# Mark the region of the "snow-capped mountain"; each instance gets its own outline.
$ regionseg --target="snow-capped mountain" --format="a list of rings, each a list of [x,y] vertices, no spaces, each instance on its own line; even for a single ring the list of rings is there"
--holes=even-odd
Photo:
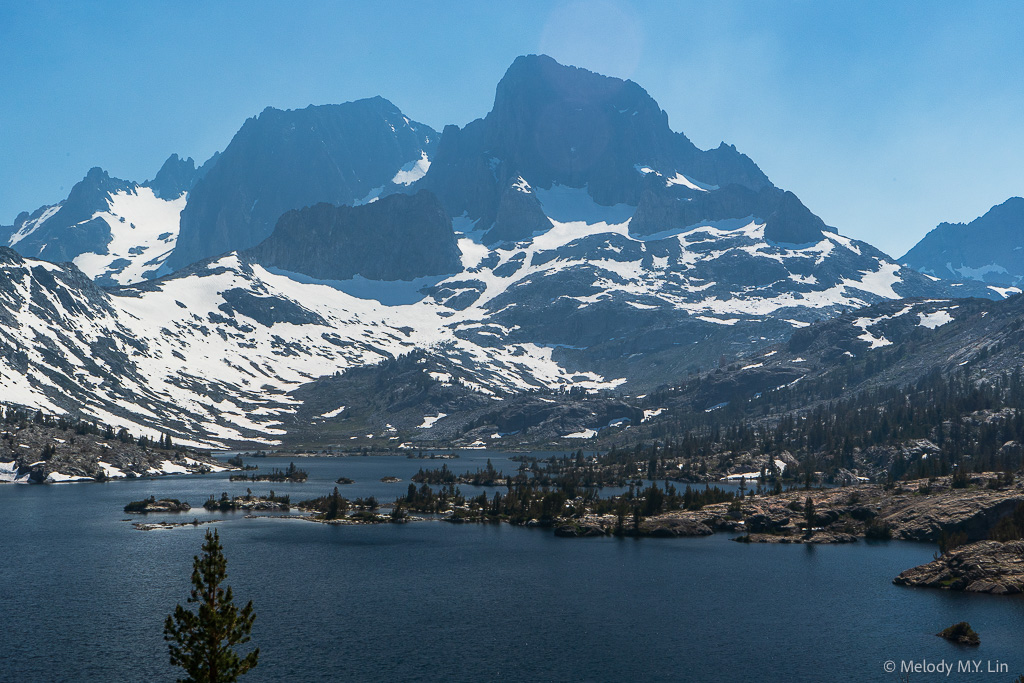
[[[75,184],[66,199],[54,205],[41,207],[31,214],[21,213],[13,226],[0,227],[0,245],[11,247],[21,254],[54,262],[72,261],[86,274],[102,285],[131,284],[163,274],[162,267],[175,245],[179,229],[179,216],[186,203],[189,189],[209,169],[209,163],[198,170],[191,158],[182,160],[175,154],[168,159],[153,180],[139,183],[113,178],[100,168],[92,168],[82,181]]]
[[[982,216],[966,224],[943,223],[932,230],[901,258],[900,262],[933,276],[961,280],[977,280],[996,285],[1019,285],[1024,277],[1024,198],[1014,197],[990,209]]]
[[[382,195],[403,192],[426,173],[439,136],[428,126],[410,120],[388,101],[379,97],[338,105],[310,106],[303,110],[285,111],[270,108],[245,123],[226,148],[196,170],[193,160],[172,155],[152,180],[140,183],[112,178],[100,168],[93,168],[62,203],[19,214],[13,226],[0,226],[0,245],[9,246],[21,254],[56,262],[71,261],[101,285],[128,285],[167,274],[203,258],[254,246],[269,236],[282,213],[320,203],[357,204],[372,202]]]
[[[752,161],[728,145],[704,152],[668,127],[667,117],[639,85],[564,66],[544,56],[517,59],[500,83],[491,114],[460,129],[448,126],[440,140],[382,99],[291,112],[269,110],[249,122],[185,195],[158,182],[144,188],[89,172],[93,199],[74,226],[111,228],[108,253],[156,253],[177,209],[181,227],[165,268],[211,255],[171,275],[145,282],[150,264],[96,262],[100,249],[75,255],[75,265],[56,265],[0,251],[0,394],[4,400],[56,411],[75,411],[116,425],[155,428],[194,442],[272,441],[282,436],[313,380],[415,351],[433,370],[425,380],[474,392],[473,409],[528,389],[646,389],[699,370],[751,356],[818,320],[878,302],[910,297],[1005,296],[1011,289],[937,281],[829,228],[792,194],[776,188]],[[416,416],[417,394],[400,401],[413,436],[421,438],[445,426],[445,409]],[[21,221],[10,238],[42,240],[44,227],[72,201]],[[125,287],[99,289],[80,269],[115,268]],[[345,421],[347,414],[336,406],[316,413],[317,421]]]

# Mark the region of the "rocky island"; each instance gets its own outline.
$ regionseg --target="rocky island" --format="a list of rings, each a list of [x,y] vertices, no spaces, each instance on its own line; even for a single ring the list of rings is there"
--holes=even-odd
[[[169,513],[186,512],[191,510],[191,506],[186,502],[171,498],[165,498],[157,499],[152,495],[149,499],[130,502],[124,508],[125,513],[138,513],[142,514],[153,513]]]
[[[294,463],[290,463],[288,468],[281,470],[275,468],[269,473],[247,475],[245,474],[234,474],[229,477],[231,481],[273,482],[305,482],[308,478],[308,472],[296,467]]]
[[[203,505],[206,510],[223,512],[240,510],[245,511],[286,511],[290,509],[290,496],[277,496],[272,489],[267,496],[257,496],[252,494],[251,490],[247,490],[246,495],[230,497],[225,491],[218,499],[211,495]]]

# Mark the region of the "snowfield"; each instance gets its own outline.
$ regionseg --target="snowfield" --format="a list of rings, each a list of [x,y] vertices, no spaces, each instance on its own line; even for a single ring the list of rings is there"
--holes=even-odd
[[[155,277],[175,246],[179,230],[181,212],[187,202],[187,192],[173,200],[164,200],[155,196],[151,187],[138,187],[133,191],[116,192],[109,202],[109,211],[95,213],[94,218],[101,218],[110,228],[112,240],[107,244],[106,253],[84,253],[74,259],[75,265],[92,278],[108,280],[121,285],[133,284]]]

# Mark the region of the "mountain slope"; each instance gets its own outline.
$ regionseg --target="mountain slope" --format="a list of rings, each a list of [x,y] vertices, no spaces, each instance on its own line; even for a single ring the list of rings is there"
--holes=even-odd
[[[369,201],[382,193],[404,188],[424,174],[438,137],[430,127],[412,121],[387,100],[377,97],[338,105],[311,106],[301,110],[283,111],[269,108],[244,123],[208,174],[195,186],[182,213],[180,236],[168,264],[172,269],[181,268],[200,259],[254,246],[270,235],[279,217],[287,211],[319,203],[352,204]]]
[[[300,283],[230,255],[198,264],[173,276],[140,285],[107,291],[98,288],[75,267],[22,258],[10,249],[0,249],[0,393],[4,401],[55,412],[71,412],[141,432],[140,425],[175,435],[177,441],[212,444],[272,439],[283,432],[276,425],[298,405],[287,393],[316,378],[349,368],[373,363],[419,348],[437,348],[468,369],[467,386],[485,395],[527,387],[579,383],[550,359],[550,352],[527,344],[488,349],[460,339],[443,325],[443,312],[433,305],[389,307],[356,298],[324,285]],[[582,386],[612,386],[596,377]]]
[[[1002,301],[978,299],[915,299],[878,303],[799,330],[786,343],[750,354],[740,361],[652,393],[646,409],[659,411],[649,426],[639,427],[640,432],[655,432],[667,425],[692,425],[717,419],[723,424],[777,419],[783,415],[797,416],[819,408],[827,411],[832,401],[853,399],[873,391],[887,394],[922,383],[928,378],[956,378],[966,392],[975,387],[1005,385],[1005,377],[1019,375],[1021,350],[1024,345],[1024,298],[1018,295]],[[951,418],[936,407],[933,427]],[[634,433],[629,437],[640,441],[652,434]]]
[[[276,273],[246,257],[231,255],[198,263],[167,278],[107,291],[97,288],[77,268],[24,259],[7,249],[0,277],[0,391],[6,400],[55,412],[70,411],[138,431],[142,425],[194,442],[217,444],[278,440],[302,402],[297,389],[321,377],[420,350],[445,361],[436,373],[448,375],[463,393],[455,404],[483,409],[529,389],[589,391],[627,386],[639,391],[720,361],[747,357],[759,347],[788,339],[792,332],[818,318],[900,296],[950,290],[913,271],[900,268],[863,244],[829,233],[815,246],[792,248],[765,242],[763,225],[708,226],[641,239],[628,234],[628,219],[595,204],[582,189],[556,188],[538,193],[554,227],[530,241],[489,249],[463,236],[458,239],[463,272],[422,282],[372,281],[373,296],[357,288],[366,278],[321,284]],[[435,407],[413,403],[402,409],[408,414],[419,410],[424,423]],[[403,287],[406,298],[383,303],[392,287]],[[413,432],[419,438],[432,438],[432,423]],[[565,212],[593,220],[564,222]],[[351,210],[372,212],[373,204]]]
[[[1019,285],[1024,277],[1024,198],[1014,197],[991,209],[982,216],[966,224],[943,223],[932,230],[899,260],[922,272],[942,278],[979,280],[996,285]]]

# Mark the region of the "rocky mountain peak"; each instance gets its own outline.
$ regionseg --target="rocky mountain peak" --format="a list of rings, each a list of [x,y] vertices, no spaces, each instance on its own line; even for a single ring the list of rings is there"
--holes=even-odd
[[[209,256],[254,246],[270,235],[279,217],[287,211],[324,202],[332,204],[357,204],[406,186],[421,176],[428,166],[438,135],[428,126],[410,120],[393,104],[381,96],[337,105],[314,105],[298,110],[265,109],[258,117],[248,119],[204,177],[197,182],[181,215],[181,232],[168,266],[175,269]]]
[[[190,157],[183,160],[175,153],[166,160],[154,178],[154,179],[143,184],[153,189],[156,197],[167,200],[176,198],[191,188],[196,179],[197,171],[194,160]]]
[[[686,136],[670,129],[667,115],[643,88],[631,81],[601,75],[576,67],[566,66],[543,54],[518,57],[498,84],[492,112],[462,128],[446,127],[433,164],[420,185],[435,192],[453,217],[464,214],[477,221],[477,229],[497,228],[488,234],[488,244],[533,232],[539,222],[527,198],[507,196],[506,189],[521,179],[534,188],[548,190],[555,186],[582,188],[599,206],[637,205],[656,176],[674,197],[679,190],[711,191],[734,183],[755,192],[772,184],[751,160],[729,145],[706,151],[698,150]],[[523,225],[510,224],[509,218],[521,215]]]
[[[594,73],[577,67],[564,66],[544,54],[517,58],[498,84],[493,109],[487,116],[489,145],[496,155],[535,185],[547,188],[553,183],[574,187],[590,186],[592,195],[602,203],[635,203],[631,190],[614,187],[617,180],[627,180],[627,187],[638,185],[633,165],[640,161],[655,165],[671,165],[670,152],[679,145],[691,151],[692,145],[683,137],[674,135],[668,126],[667,116],[645,90],[635,83]]]

